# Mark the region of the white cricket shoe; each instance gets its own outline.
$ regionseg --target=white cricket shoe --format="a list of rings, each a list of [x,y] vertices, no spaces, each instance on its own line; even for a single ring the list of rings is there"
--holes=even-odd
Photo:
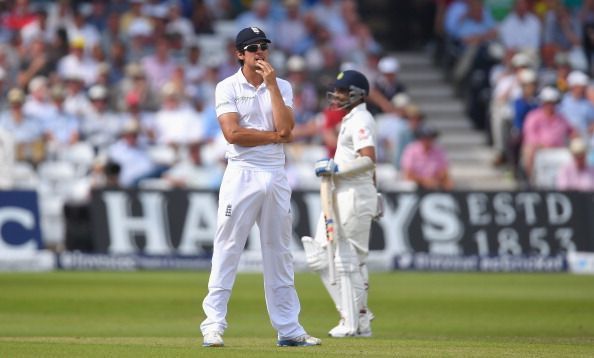
[[[375,317],[369,312],[366,313],[360,313],[359,318],[358,328],[356,336],[361,337],[370,337],[372,336],[371,325],[371,320]]]
[[[217,331],[212,331],[205,334],[204,333],[204,338],[202,346],[205,347],[222,347],[224,346],[224,342],[222,337],[222,333]]]
[[[277,341],[277,346],[281,347],[298,346],[296,347],[314,346],[321,345],[321,339],[306,334],[292,339],[285,339]]]
[[[329,337],[337,338],[352,337],[356,335],[356,332],[353,331],[348,329],[345,324],[344,319],[341,319],[338,325],[331,329],[328,333]]]

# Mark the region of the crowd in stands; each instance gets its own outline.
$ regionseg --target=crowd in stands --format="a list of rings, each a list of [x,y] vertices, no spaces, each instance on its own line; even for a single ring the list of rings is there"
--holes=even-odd
[[[295,142],[286,146],[288,174],[293,188],[316,189],[320,185],[312,170],[314,160],[333,156],[343,111],[327,107],[326,94],[339,71],[353,68],[365,73],[371,84],[368,106],[378,122],[377,177],[380,188],[444,190],[455,189],[445,151],[436,140],[440,134],[426,123],[422,109],[412,100],[400,78],[400,61],[377,41],[354,0],[262,0],[242,1],[220,0],[14,0],[0,2],[0,189],[34,188],[39,192],[45,241],[59,242],[64,238],[63,226],[57,225],[67,202],[88,202],[93,188],[191,188],[218,189],[225,165],[225,144],[214,110],[214,89],[217,82],[239,70],[234,39],[241,27],[260,26],[272,41],[271,62],[280,77],[290,80],[294,90]],[[594,88],[590,79],[594,66],[594,0],[436,0],[436,59],[466,104],[467,113],[476,128],[483,130],[499,153],[492,165],[507,166],[522,187],[555,188],[562,190],[594,190]]]
[[[0,166],[7,174],[0,183],[4,188],[42,185],[30,177],[42,172],[60,183],[69,182],[69,175],[74,175],[77,184],[66,185],[66,196],[73,200],[88,200],[91,189],[105,186],[131,188],[165,188],[182,187],[218,189],[224,168],[225,141],[220,132],[214,109],[214,89],[217,82],[240,69],[235,54],[234,37],[241,28],[255,26],[262,28],[272,41],[271,61],[280,76],[289,80],[294,89],[295,142],[287,147],[289,172],[295,188],[317,187],[311,164],[322,157],[332,156],[343,111],[328,108],[325,95],[340,70],[354,68],[364,72],[372,84],[369,106],[373,114],[384,115],[380,125],[396,129],[385,134],[378,149],[379,161],[390,168],[386,182],[416,178],[422,175],[404,167],[400,174],[400,161],[407,145],[415,140],[415,131],[421,127],[422,113],[405,94],[406,90],[398,77],[400,66],[398,59],[387,54],[360,16],[356,0],[257,0],[240,2],[224,0],[153,0],[85,1],[67,0],[51,1],[15,0],[3,2],[0,15],[0,130],[3,143],[12,143]],[[418,158],[411,161],[418,167]]]
[[[354,67],[366,74],[372,84],[368,106],[378,121],[378,163],[389,168],[388,181],[412,182],[417,188],[449,190],[456,186],[449,175],[445,151],[434,141],[439,133],[425,124],[422,109],[412,101],[399,77],[400,63],[381,46],[359,14],[356,0],[258,0],[239,2],[224,0],[191,1],[187,0],[51,1],[18,0],[3,2],[0,15],[0,129],[4,143],[13,143],[14,165],[0,164],[13,169],[13,180],[0,179],[2,187],[17,187],[31,184],[35,180],[24,180],[28,165],[36,171],[52,162],[74,161],[72,170],[63,170],[56,177],[72,171],[84,179],[78,192],[80,199],[88,198],[90,189],[106,185],[125,187],[183,187],[218,188],[224,166],[225,141],[219,130],[213,104],[215,83],[238,70],[233,38],[239,29],[248,26],[260,26],[272,40],[271,62],[281,77],[287,78],[294,86],[295,142],[286,149],[294,188],[318,186],[311,174],[311,161],[333,154],[338,127],[344,112],[328,108],[325,96],[338,71]],[[584,145],[586,167],[593,166],[594,92],[590,85],[594,31],[594,1],[530,0],[505,1],[439,0],[437,4],[436,31],[442,45],[438,51],[440,62],[467,105],[467,111],[476,128],[483,129],[499,153],[493,165],[508,165],[522,185],[533,186],[544,149],[561,148],[559,163],[571,160],[570,141],[581,139]]]
[[[438,51],[441,66],[457,89],[457,94],[465,100],[466,110],[475,127],[484,131],[498,154],[493,160],[493,165],[508,167],[522,188],[534,188],[568,190],[594,190],[594,95],[594,86],[591,81],[594,68],[594,0],[522,0],[506,1],[456,0],[450,1],[440,0],[437,4],[436,28],[440,43]]]

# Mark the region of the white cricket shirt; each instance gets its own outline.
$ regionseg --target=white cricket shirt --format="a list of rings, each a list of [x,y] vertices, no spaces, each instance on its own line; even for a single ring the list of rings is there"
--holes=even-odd
[[[248,82],[240,69],[239,71],[218,83],[215,92],[216,113],[218,117],[226,113],[238,113],[240,117],[239,123],[241,127],[265,131],[275,131],[270,94],[264,82],[257,88]],[[246,147],[235,144],[228,144],[226,154],[228,161],[244,166],[269,169],[283,167],[285,162],[284,144],[272,144],[250,147]],[[293,104],[293,94],[290,82],[277,78],[278,86],[285,105],[292,108]]]
[[[376,128],[374,118],[368,110],[365,103],[361,103],[355,107],[345,116],[342,121],[337,143],[337,147],[334,158],[339,170],[342,165],[359,157],[358,150],[367,147],[376,147]],[[346,183],[359,183],[372,181],[374,170],[371,169],[357,175],[340,177],[340,181]]]

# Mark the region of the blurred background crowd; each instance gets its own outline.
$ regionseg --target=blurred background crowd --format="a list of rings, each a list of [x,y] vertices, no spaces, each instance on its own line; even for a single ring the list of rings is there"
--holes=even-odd
[[[502,1],[457,0],[453,1],[439,1],[436,13],[436,25],[438,62],[455,87],[458,97],[464,101],[466,112],[476,129],[484,131],[495,152],[492,162],[494,166],[508,168],[520,188],[535,188],[567,190],[593,190],[594,140],[594,89],[591,85],[594,48],[594,0],[524,0]]]
[[[242,27],[260,26],[272,41],[271,62],[280,76],[292,82],[294,92],[295,142],[287,146],[287,166],[292,186],[297,189],[316,189],[319,184],[313,173],[313,161],[333,155],[342,112],[327,107],[326,94],[339,70],[356,69],[365,73],[372,85],[368,106],[378,121],[378,181],[381,189],[406,190],[437,190],[466,189],[450,175],[447,151],[439,144],[440,129],[427,123],[425,110],[408,92],[409,84],[401,80],[405,67],[399,56],[402,50],[414,50],[430,57],[456,92],[451,101],[462,101],[472,127],[484,135],[494,152],[489,164],[508,174],[516,188],[554,188],[562,190],[594,190],[594,88],[591,84],[594,44],[594,0],[432,0],[374,1],[334,0],[144,0],[82,1],[0,0],[0,189],[37,189],[47,223],[64,214],[64,203],[87,203],[93,188],[110,187],[160,189],[185,188],[218,189],[224,168],[225,141],[220,132],[214,109],[214,88],[217,82],[238,70],[233,38]],[[45,235],[59,241],[63,228],[55,224]]]

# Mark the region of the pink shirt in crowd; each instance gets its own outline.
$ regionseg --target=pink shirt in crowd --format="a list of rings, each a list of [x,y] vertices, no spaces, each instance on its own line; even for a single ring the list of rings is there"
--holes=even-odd
[[[561,168],[557,175],[556,182],[558,190],[566,190],[589,191],[594,191],[594,168],[591,167],[587,167],[581,170],[577,166],[573,160],[572,162]]]
[[[524,144],[528,145],[546,147],[561,147],[565,146],[570,134],[572,130],[571,127],[564,117],[556,113],[550,118],[541,107],[530,112],[527,116],[523,132],[524,140]]]
[[[405,172],[410,171],[417,176],[424,179],[435,178],[440,173],[447,170],[448,164],[445,152],[442,148],[434,144],[430,147],[429,151],[425,151],[421,141],[416,141],[409,144],[404,150],[401,161],[401,169]]]

